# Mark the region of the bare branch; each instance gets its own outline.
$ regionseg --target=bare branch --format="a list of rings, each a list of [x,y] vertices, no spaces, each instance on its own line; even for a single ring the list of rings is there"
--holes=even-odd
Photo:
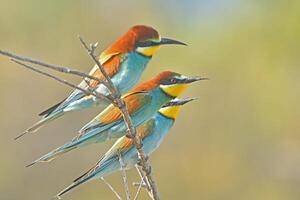
[[[147,177],[145,176],[143,171],[139,165],[136,165],[136,168],[139,175],[142,181],[142,183],[144,187],[147,191],[148,194],[151,199],[153,199],[153,196],[151,191],[150,184],[148,181]]]
[[[48,73],[44,72],[29,65],[21,62],[14,59],[12,59],[10,60],[20,65],[38,73],[51,78],[70,87],[77,89],[81,91],[87,95],[92,95],[100,99],[107,99],[111,101],[113,99],[109,96],[106,96],[95,91],[89,90],[84,89],[65,80],[59,78],[55,76]]]
[[[125,168],[126,167],[124,161],[122,157],[122,155],[120,151],[117,151],[118,155],[121,168],[122,175],[123,179],[124,186],[126,197],[127,200],[128,200],[132,199],[130,198],[130,194],[129,190],[127,177],[126,173]]]
[[[128,129],[127,137],[131,138],[138,152],[139,164],[142,170],[145,177],[145,182],[150,190],[154,200],[159,200],[157,188],[154,180],[151,173],[151,167],[148,160],[146,155],[142,147],[142,142],[136,133],[136,131],[132,121],[128,110],[126,105],[117,89],[113,84],[109,76],[99,61],[94,54],[97,44],[94,44],[89,47],[80,36],[80,40],[83,45],[92,59],[96,64],[102,73],[106,80],[102,81],[99,79],[88,74],[75,70],[73,70],[67,67],[63,67],[46,63],[41,61],[30,58],[17,55],[6,51],[0,50],[0,54],[13,58],[13,61],[17,63],[34,71],[49,77],[58,81],[64,84],[82,91],[83,92],[88,95],[92,95],[98,98],[103,98],[103,96],[96,92],[84,89],[77,86],[64,80],[37,69],[19,61],[27,62],[46,67],[60,72],[72,74],[83,77],[98,81],[106,86],[110,92],[110,96],[107,97],[111,102],[121,110],[124,121]]]
[[[148,193],[149,191],[151,195],[150,183],[149,185],[149,183],[143,172],[143,171],[139,165],[136,165],[136,169],[140,177],[143,182],[143,185],[144,183],[146,190],[147,188]]]
[[[0,50],[0,54],[17,60],[39,65],[44,67],[52,69],[56,71],[64,73],[71,74],[78,76],[95,80],[101,83],[104,82],[98,78],[85,73],[81,72],[77,70],[72,69],[68,67],[62,67],[57,65],[46,63],[42,61],[33,59],[31,58],[18,55],[2,50]]]
[[[143,182],[145,181],[140,181],[142,182],[133,182],[132,185],[135,186],[139,186],[137,187],[141,186],[142,188],[146,188],[147,190],[147,185]]]
[[[136,130],[134,126],[127,107],[123,99],[121,99],[120,94],[112,82],[109,76],[99,61],[94,54],[95,49],[97,45],[91,45],[91,48],[89,48],[85,41],[84,42],[83,38],[79,37],[80,40],[89,55],[97,65],[105,78],[106,78],[107,82],[107,84],[105,84],[114,98],[114,105],[118,107],[121,110],[124,121],[125,122],[128,129],[128,132],[127,137],[131,138],[136,148],[138,153],[139,163],[148,181],[153,199],[155,200],[159,200],[160,199],[158,193],[157,187],[151,173],[151,167],[147,159],[147,157],[142,147],[142,142],[138,135],[136,134]]]
[[[143,180],[141,180],[140,183],[137,184],[139,184],[138,187],[137,191],[135,195],[134,200],[137,200],[138,198],[139,192],[140,194],[141,189],[143,186],[146,187],[145,185],[147,184],[144,184]]]
[[[139,194],[141,190],[141,188],[145,188],[147,190],[148,194],[151,197],[149,198],[153,198],[151,192],[150,187],[149,189],[149,184],[146,184],[146,180],[147,181],[145,176],[144,176],[142,171],[139,168],[139,166],[136,166],[137,171],[141,179],[142,180],[138,183],[133,183],[134,186],[138,186],[138,188],[134,198],[134,200],[137,200]]]
[[[102,176],[101,179],[110,189],[116,196],[118,199],[118,200],[122,200],[121,196],[117,193],[117,191],[111,186],[113,185],[110,185]]]
[[[112,83],[111,79],[107,73],[104,68],[94,54],[96,48],[98,44],[99,43],[92,44],[90,45],[90,49],[88,46],[81,36],[79,36],[79,39],[85,49],[92,59],[96,64],[101,72],[105,78],[107,82],[103,84],[111,91],[112,95],[118,95],[119,93],[115,87],[114,86],[113,81]],[[119,96],[115,96],[115,97],[120,98],[120,94]]]

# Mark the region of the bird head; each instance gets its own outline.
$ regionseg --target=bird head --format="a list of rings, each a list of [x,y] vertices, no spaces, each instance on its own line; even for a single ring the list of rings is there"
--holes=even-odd
[[[161,108],[160,108],[158,112],[164,116],[171,119],[175,119],[177,116],[180,110],[181,106],[196,99],[197,98],[193,98],[177,99],[177,98],[172,100],[166,104]]]
[[[135,47],[135,51],[145,56],[151,57],[157,50],[159,50],[162,45],[168,45],[172,44],[177,45],[187,45],[184,43],[173,39],[165,38],[161,38],[159,34],[156,30],[151,27],[145,26],[135,26],[130,29],[136,34]]]
[[[156,88],[159,88],[165,93],[173,98],[177,97],[178,96],[187,88],[190,83],[197,81],[203,80],[207,80],[207,78],[204,78],[196,76],[190,76],[192,77],[185,76],[175,72],[169,71],[163,71],[156,76],[152,79],[148,81],[141,84],[133,90],[134,92],[141,91],[148,91],[152,90]]]
[[[119,53],[127,53],[135,51],[136,52],[145,56],[150,57],[163,45],[173,44],[182,45],[187,45],[179,41],[167,38],[161,38],[158,32],[153,28],[149,26],[141,25],[137,25],[132,27],[111,46],[106,50],[105,50],[103,55],[109,55]]]
[[[187,76],[177,73],[169,71],[166,71],[160,74],[161,79],[159,81],[159,85],[160,89],[168,95],[174,98],[178,96],[188,87],[190,83],[197,81],[203,80],[207,80],[207,78],[200,77],[196,76]]]

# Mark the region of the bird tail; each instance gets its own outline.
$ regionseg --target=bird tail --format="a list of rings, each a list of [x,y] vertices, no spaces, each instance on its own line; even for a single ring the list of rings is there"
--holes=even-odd
[[[53,160],[59,156],[72,150],[76,148],[76,146],[73,146],[68,143],[48,153],[36,160],[26,166],[27,167],[29,167],[37,163],[42,162],[49,162]]]
[[[43,118],[39,121],[30,127],[25,131],[21,134],[14,138],[16,140],[29,133],[33,133],[35,132],[44,125],[54,120],[55,119],[56,119],[64,114],[64,111],[62,110],[60,110],[48,116]]]
[[[76,148],[85,146],[89,144],[97,142],[97,138],[95,138],[95,137],[91,139],[90,137],[84,138],[85,137],[78,139],[78,136],[76,136],[69,142],[68,142],[61,146],[46,154],[40,158],[27,165],[26,167],[29,167],[39,162],[49,162],[56,158],[57,157],[72,150]],[[80,136],[80,133],[79,134]]]
[[[64,189],[55,196],[57,199],[61,199],[61,196],[67,193],[71,190],[80,185],[87,182],[88,181],[89,181],[94,177],[92,176],[87,176],[87,177],[80,179],[75,180],[73,183]]]
[[[60,199],[61,199],[61,196],[67,193],[71,190],[78,186],[94,179],[106,176],[118,170],[119,170],[120,166],[119,161],[117,157],[113,157],[113,158],[104,163],[100,163],[104,160],[101,159],[96,165],[91,168],[85,173],[80,176],[73,181],[73,183],[63,190],[56,195],[55,198]]]

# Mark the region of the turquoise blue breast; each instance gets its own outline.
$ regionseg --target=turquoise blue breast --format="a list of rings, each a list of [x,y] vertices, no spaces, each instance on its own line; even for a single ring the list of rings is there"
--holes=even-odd
[[[137,111],[132,115],[131,114],[132,120],[134,125],[137,126],[154,116],[157,112],[163,105],[171,100],[171,97],[166,95],[160,88],[157,88],[149,92],[149,95],[151,95],[151,101],[149,104],[145,105],[140,109]],[[127,130],[126,124],[122,121],[121,122],[117,124],[110,128],[109,132],[110,137],[120,137],[124,135],[126,130]]]
[[[152,57],[146,57],[139,54],[135,52],[131,52],[131,53],[124,55],[123,61],[120,67],[120,71],[111,79],[122,95],[123,94],[127,92],[135,86],[139,80],[142,74],[151,58]]]
[[[174,120],[164,117],[164,116],[157,112],[157,114],[150,120],[154,120],[155,122],[155,124],[152,129],[150,134],[147,135],[143,140],[143,148],[146,154],[148,155],[150,154],[158,148],[170,130],[174,123]],[[137,151],[136,153],[136,149],[134,147],[130,149],[130,151],[125,155],[129,157],[127,158],[132,158],[136,157]]]
[[[155,121],[155,125],[154,128],[153,133],[148,136],[143,140],[145,151],[147,155],[151,154],[155,149],[159,147],[160,143],[161,144],[165,137],[167,135],[174,123],[174,120],[172,119],[167,118],[161,114],[157,112],[157,113],[154,117]]]

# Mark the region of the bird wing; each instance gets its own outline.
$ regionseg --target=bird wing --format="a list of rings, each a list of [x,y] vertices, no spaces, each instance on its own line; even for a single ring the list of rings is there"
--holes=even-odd
[[[122,114],[119,108],[115,107],[115,106],[111,104],[103,111],[91,121],[81,129],[79,134],[77,135],[76,139],[80,139],[81,137],[85,136],[91,132],[89,131],[91,131],[98,128],[109,128],[122,120]],[[130,93],[122,97],[127,106],[129,114],[132,115],[140,110],[151,101],[152,97],[150,96],[148,92],[133,92],[135,93]]]
[[[59,107],[66,99],[65,99],[60,102],[48,108],[42,112],[37,115],[42,116],[47,117],[49,113],[50,114],[51,113]]]
[[[100,63],[101,63],[109,77],[113,77],[118,71],[120,67],[120,64],[124,58],[123,56],[122,56],[118,53],[111,53],[113,54],[108,54],[99,58]],[[59,110],[64,108],[72,102],[73,102],[86,96],[83,92],[75,88],[67,98],[60,102],[52,106],[39,114],[39,116],[41,116],[46,117],[55,112]],[[99,83],[97,80],[91,80],[87,78],[85,78],[78,86],[84,89],[88,89],[88,87],[95,88]],[[89,73],[89,75],[96,77],[101,80],[105,80],[105,78],[99,69],[97,65],[95,65]]]
[[[111,54],[105,54],[105,56],[101,54],[99,60],[101,64],[110,78],[111,78],[119,71],[122,61],[123,63],[124,57],[119,53],[113,53]],[[95,77],[97,77],[101,80],[105,80],[105,78],[99,69],[100,68],[96,65],[95,65],[92,71],[93,71],[93,73],[89,75],[91,75]],[[95,87],[100,83],[96,80],[90,80],[89,82],[89,86],[91,87]]]
[[[112,157],[117,156],[117,153],[118,151],[123,154],[131,148],[132,148],[134,144],[132,139],[129,138],[125,136],[119,138],[110,149],[111,150],[107,151],[103,157],[102,162],[103,163],[111,159]],[[155,125],[155,120],[153,119],[149,119],[149,120],[145,122],[136,128],[136,132],[140,139],[142,139],[142,140],[152,132]]]
[[[133,144],[133,140],[125,136],[124,136],[120,138],[114,143],[114,144],[103,156],[95,165],[82,175],[74,180],[74,182],[76,182],[94,175],[94,174],[100,172],[98,171],[108,166],[111,162],[116,161],[117,158],[118,160],[118,152],[120,152],[123,156],[130,149],[134,147]],[[138,126],[136,129],[138,135],[142,140],[153,132],[153,129],[155,125],[155,121],[153,118]]]

